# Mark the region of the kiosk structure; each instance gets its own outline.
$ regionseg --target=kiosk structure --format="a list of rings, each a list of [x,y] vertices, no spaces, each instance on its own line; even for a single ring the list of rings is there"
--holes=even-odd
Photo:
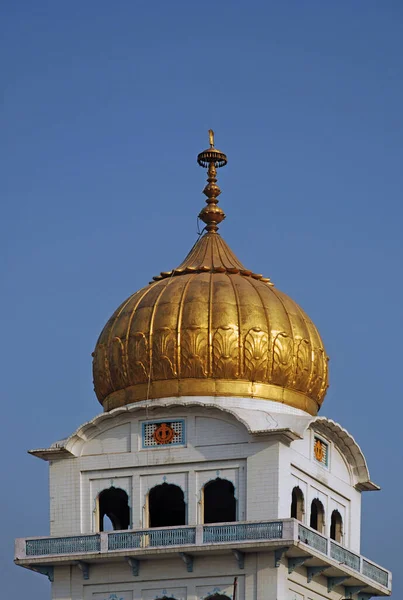
[[[354,438],[339,424],[318,414],[328,386],[328,358],[317,328],[297,303],[276,288],[270,280],[244,266],[217,231],[225,216],[218,202],[217,169],[227,164],[227,156],[214,146],[214,134],[210,130],[210,147],[198,155],[198,164],[207,169],[206,204],[199,215],[206,228],[183,262],[171,271],[163,272],[121,304],[102,330],[93,354],[94,389],[104,411],[68,438],[30,453],[50,463],[50,536],[16,540],[15,563],[49,577],[54,600],[236,600],[260,600],[362,600],[391,594],[391,572],[360,554],[361,493],[380,489],[371,481],[365,458]],[[241,242],[253,242],[241,231]]]

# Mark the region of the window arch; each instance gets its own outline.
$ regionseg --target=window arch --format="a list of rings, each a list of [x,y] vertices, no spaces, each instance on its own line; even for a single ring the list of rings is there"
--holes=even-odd
[[[149,493],[148,500],[149,527],[164,527],[182,525],[186,525],[186,505],[184,499],[184,494],[182,490],[178,485],[163,483],[152,488]]]
[[[322,533],[324,529],[324,520],[325,516],[323,504],[319,499],[316,498],[312,501],[311,506],[310,523],[310,527],[316,530],[320,533]]]
[[[341,513],[337,510],[333,510],[331,517],[330,537],[337,542],[341,543],[343,535],[343,523]]]
[[[304,498],[302,490],[297,486],[292,489],[291,512],[291,518],[294,518],[300,521],[303,521],[304,509]]]
[[[218,592],[213,594],[212,594],[205,598],[205,600],[231,600],[230,597],[225,594],[222,594]]]
[[[237,510],[234,485],[229,481],[221,478],[217,478],[208,482],[203,489],[203,523],[232,522],[237,520],[236,513]]]
[[[121,530],[128,529],[130,524],[130,510],[128,502],[128,496],[126,492],[120,488],[111,487],[100,492],[97,499],[98,527],[98,531],[104,531],[111,528],[114,530]]]

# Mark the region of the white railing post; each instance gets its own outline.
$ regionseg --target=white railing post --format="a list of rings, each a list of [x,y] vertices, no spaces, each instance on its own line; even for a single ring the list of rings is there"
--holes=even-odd
[[[197,525],[196,527],[195,544],[198,546],[203,544],[203,525]]]
[[[100,552],[103,553],[107,553],[108,551],[108,533],[104,532],[101,532],[100,535]]]
[[[15,558],[18,559],[25,559],[26,557],[26,539],[24,538],[17,538],[15,541]]]
[[[297,522],[293,519],[287,519],[285,520],[277,522],[282,524],[282,539],[286,539],[288,540],[292,539],[294,540],[298,539],[298,526]]]
[[[293,540],[296,542],[298,542],[299,538],[299,523],[295,518],[293,521]]]

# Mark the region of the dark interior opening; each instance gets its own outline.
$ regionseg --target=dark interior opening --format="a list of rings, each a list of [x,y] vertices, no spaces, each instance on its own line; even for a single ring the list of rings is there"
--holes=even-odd
[[[182,525],[186,525],[186,507],[184,499],[184,494],[180,487],[173,484],[163,483],[152,488],[149,493],[149,527],[162,527]]]
[[[304,508],[304,498],[301,490],[298,486],[293,488],[292,492],[291,513],[291,518],[297,519],[301,522],[303,520]]]
[[[99,531],[103,531],[107,530],[112,526],[113,530],[123,530],[129,528],[130,520],[130,509],[128,503],[128,496],[126,492],[119,488],[112,487],[103,491],[98,495],[99,509]]]
[[[342,539],[342,517],[338,510],[334,510],[332,513],[331,518],[330,537],[337,542],[341,543]]]
[[[207,483],[204,488],[204,523],[231,522],[236,521],[236,499],[234,495],[234,485],[229,481],[218,478]]]
[[[318,531],[319,532],[323,532],[324,522],[324,511],[323,504],[317,499],[312,500],[311,508],[310,523],[310,527]]]
[[[230,598],[226,595],[224,594],[216,593],[207,597],[205,600],[230,600]]]

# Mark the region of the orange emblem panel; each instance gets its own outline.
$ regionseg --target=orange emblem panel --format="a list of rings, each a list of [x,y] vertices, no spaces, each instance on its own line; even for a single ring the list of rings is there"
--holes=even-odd
[[[323,443],[318,439],[316,439],[314,447],[314,451],[315,457],[318,462],[323,462],[324,460],[324,450]]]
[[[160,423],[156,428],[154,432],[154,438],[157,444],[167,444],[172,441],[174,437],[178,435],[171,426],[166,423]]]

